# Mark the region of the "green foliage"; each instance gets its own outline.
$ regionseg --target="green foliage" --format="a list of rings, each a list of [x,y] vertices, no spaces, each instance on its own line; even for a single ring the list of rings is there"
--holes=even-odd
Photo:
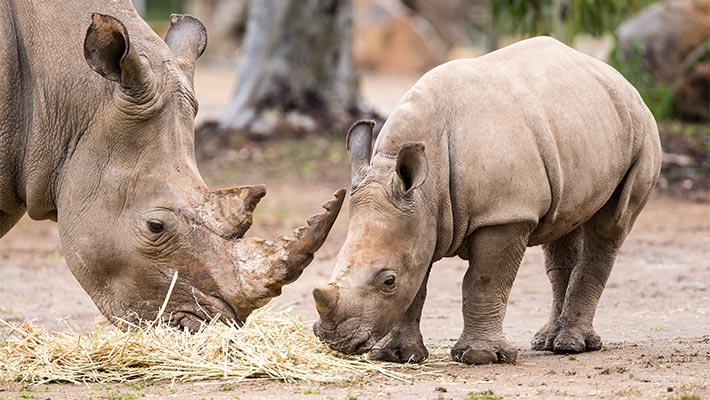
[[[663,82],[656,81],[645,69],[642,64],[643,46],[637,45],[631,48],[629,52],[624,58],[621,54],[617,45],[611,53],[609,63],[616,69],[635,87],[654,116],[658,120],[672,119],[675,115],[674,110],[674,99],[673,90],[670,85]]]
[[[186,11],[186,4],[185,0],[146,0],[146,14],[144,17],[148,20],[167,20],[172,13],[181,13]]]
[[[143,393],[128,394],[124,393],[111,393],[109,394],[102,399],[107,400],[137,400],[145,396]]]
[[[529,36],[550,35],[567,42],[572,42],[575,36],[581,33],[586,33],[599,36],[605,33],[614,31],[625,18],[656,0],[633,0],[629,1],[613,0],[491,0],[491,9],[494,20],[501,31]]]
[[[683,395],[669,396],[664,399],[669,400],[701,400],[701,396],[694,394],[681,394]]]
[[[622,366],[618,366],[618,367],[609,368],[605,368],[599,373],[602,375],[609,375],[613,373],[617,373],[622,374],[628,371],[628,369]]]
[[[469,392],[465,400],[501,400],[504,398],[501,396],[496,396],[493,391],[489,390],[485,390],[487,391],[477,392]]]
[[[221,391],[232,391],[236,389],[236,385],[233,383],[224,383],[220,388]]]

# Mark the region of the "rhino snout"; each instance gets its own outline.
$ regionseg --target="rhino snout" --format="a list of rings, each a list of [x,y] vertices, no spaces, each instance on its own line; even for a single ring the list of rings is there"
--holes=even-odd
[[[346,354],[353,355],[357,355],[365,353],[369,351],[374,347],[376,340],[368,333],[362,333],[357,331],[351,336],[347,337],[343,337],[340,333],[337,326],[332,329],[323,327],[323,321],[320,320],[314,323],[313,329],[316,336],[334,350]]]

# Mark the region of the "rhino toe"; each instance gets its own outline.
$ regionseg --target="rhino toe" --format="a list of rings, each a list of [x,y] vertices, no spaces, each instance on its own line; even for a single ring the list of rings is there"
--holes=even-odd
[[[380,348],[376,348],[371,351],[371,359],[381,361],[400,363],[420,363],[428,358],[428,350],[422,345],[420,349],[418,346],[405,346],[396,348],[390,347]]]
[[[562,329],[559,334],[555,337],[553,344],[553,351],[557,353],[579,353],[587,351],[593,351],[600,350],[602,343],[600,338],[591,327],[587,329]]]
[[[467,364],[479,365],[483,364],[500,363],[508,363],[515,364],[517,357],[517,349],[512,346],[506,339],[500,339],[492,341],[480,341],[480,340],[468,342],[460,339],[451,351],[451,356],[453,360]]]
[[[429,355],[428,351],[423,342],[423,338],[419,332],[401,331],[395,328],[373,348],[370,355],[372,359],[381,361],[401,363],[420,363],[427,359]]]
[[[556,337],[559,330],[554,326],[552,326],[548,323],[539,330],[535,335],[531,341],[531,346],[532,350],[539,351],[553,351],[554,345],[554,341]]]

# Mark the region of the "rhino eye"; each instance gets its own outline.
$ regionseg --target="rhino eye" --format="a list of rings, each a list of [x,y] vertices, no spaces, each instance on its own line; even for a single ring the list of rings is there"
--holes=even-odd
[[[390,288],[394,286],[395,282],[395,278],[394,276],[390,276],[382,283],[386,286]]]
[[[164,230],[164,225],[162,221],[156,220],[151,220],[147,222],[149,230],[153,233],[162,233]]]

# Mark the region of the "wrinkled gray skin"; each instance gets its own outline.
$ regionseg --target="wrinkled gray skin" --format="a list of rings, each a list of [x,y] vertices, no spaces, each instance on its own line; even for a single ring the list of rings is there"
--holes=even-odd
[[[600,349],[601,342],[592,325],[595,310],[618,250],[655,185],[660,170],[661,150],[655,121],[635,89],[617,71],[550,38],[528,39],[477,59],[456,60],[437,67],[423,76],[398,104],[371,148],[372,124],[366,120],[355,124],[347,136],[352,163],[351,215],[347,239],[337,257],[330,283],[313,291],[320,319],[314,326],[315,333],[333,348],[349,354],[370,351],[374,359],[400,362],[424,360],[428,355],[418,326],[431,264],[443,257],[458,256],[470,262],[462,283],[464,330],[451,352],[452,359],[469,364],[516,361],[517,350],[505,339],[502,329],[508,295],[526,247],[543,244],[546,268],[554,296],[549,322],[533,337],[533,349],[560,352],[580,352]]]
[[[325,207],[327,211],[311,218],[308,226],[297,230],[293,236],[266,241],[255,238],[242,238],[251,224],[253,208],[265,193],[264,185],[235,187],[210,192],[201,178],[194,159],[194,118],[198,108],[193,88],[194,61],[205,49],[207,38],[203,25],[191,16],[173,15],[165,40],[160,39],[137,14],[128,0],[67,2],[50,1],[0,0],[0,205],[0,236],[4,235],[26,211],[31,218],[57,220],[68,267],[105,316],[135,321],[155,318],[176,271],[179,277],[163,317],[175,325],[195,330],[201,321],[220,315],[223,320],[243,321],[249,313],[281,293],[281,287],[297,278],[321,246],[339,210],[344,195],[341,190]]]

